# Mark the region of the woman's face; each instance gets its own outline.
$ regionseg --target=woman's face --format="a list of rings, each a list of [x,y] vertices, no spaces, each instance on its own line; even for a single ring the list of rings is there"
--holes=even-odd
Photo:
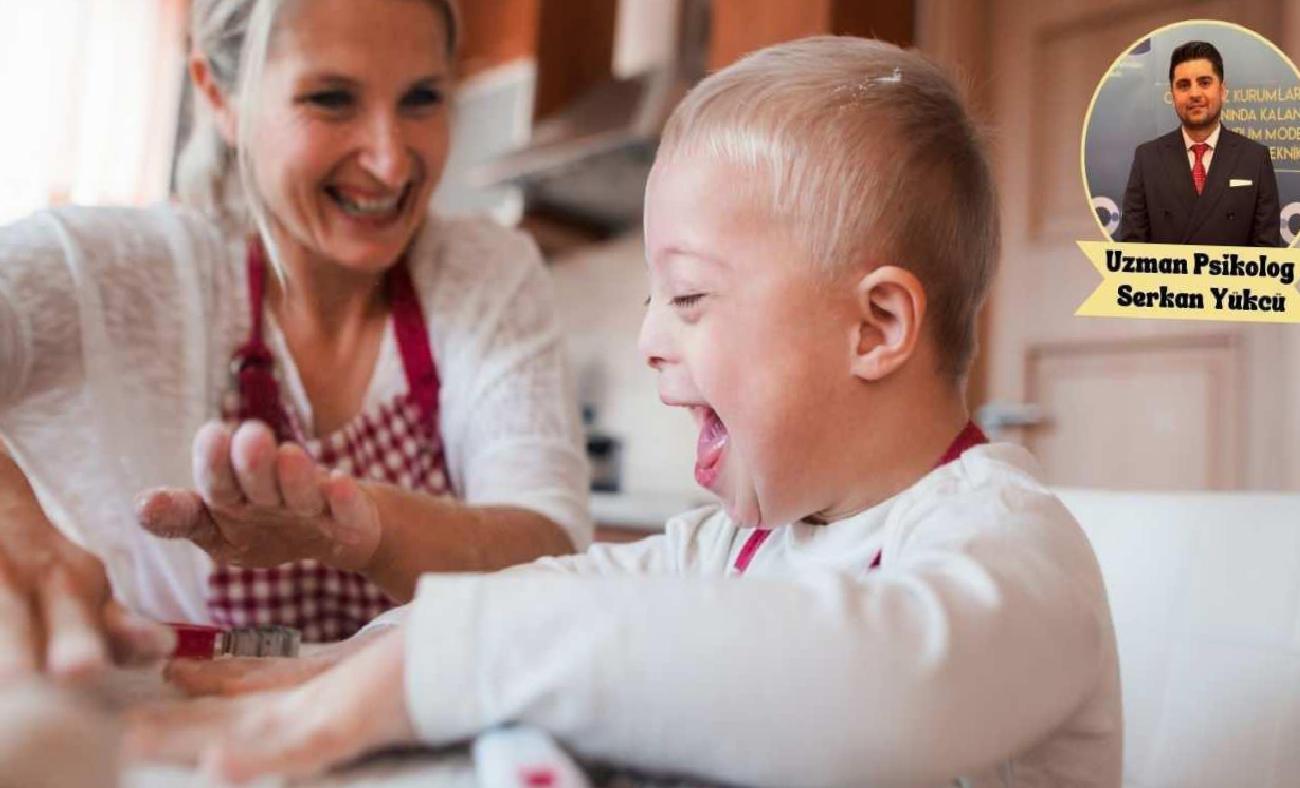
[[[442,14],[428,0],[314,0],[287,4],[271,42],[248,144],[258,188],[266,204],[277,240],[356,271],[379,271],[393,263],[404,251],[424,218],[430,196],[439,180],[447,157],[449,130],[447,94],[451,86],[446,48],[447,32]]]

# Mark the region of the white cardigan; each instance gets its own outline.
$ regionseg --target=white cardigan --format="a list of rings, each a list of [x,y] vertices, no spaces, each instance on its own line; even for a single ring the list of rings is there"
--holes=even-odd
[[[154,539],[136,525],[131,501],[137,492],[157,485],[192,486],[189,457],[192,436],[203,421],[216,417],[229,379],[230,355],[248,336],[248,306],[243,239],[226,237],[203,216],[171,205],[151,209],[73,208],[40,213],[0,230],[0,433],[52,520],[64,533],[105,560],[115,595],[130,608],[160,620],[207,621],[206,585],[211,566],[205,554],[187,542]],[[466,503],[518,505],[538,511],[560,523],[580,547],[590,542],[591,528],[586,509],[587,473],[563,344],[553,320],[550,282],[530,239],[485,221],[451,222],[429,217],[409,256],[441,380],[440,423],[451,484]],[[406,388],[393,347],[384,347],[363,408]],[[272,325],[271,344],[292,379],[292,367]],[[300,386],[285,393],[305,407]]]
[[[973,448],[893,498],[852,518],[826,525],[794,524],[775,529],[739,579],[733,565],[750,534],[713,507],[669,520],[666,533],[631,545],[594,545],[585,555],[539,561],[495,575],[425,575],[406,614],[406,690],[408,707],[421,738],[437,743],[456,741],[512,720],[545,729],[581,756],[654,771],[681,772],[744,785],[950,785],[961,775],[968,786],[1119,786],[1123,729],[1115,639],[1102,577],[1089,543],[1065,507],[1040,483],[1036,464],[1021,447],[997,444]]]

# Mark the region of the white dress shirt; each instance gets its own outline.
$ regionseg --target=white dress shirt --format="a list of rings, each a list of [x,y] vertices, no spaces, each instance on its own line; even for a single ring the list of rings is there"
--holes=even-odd
[[[1209,146],[1202,157],[1202,162],[1208,176],[1212,158],[1216,150],[1222,128],[1221,123],[1216,125],[1215,129],[1203,142]],[[1188,134],[1186,128],[1181,128],[1190,171],[1195,166],[1195,153],[1192,149],[1193,145],[1198,144]]]

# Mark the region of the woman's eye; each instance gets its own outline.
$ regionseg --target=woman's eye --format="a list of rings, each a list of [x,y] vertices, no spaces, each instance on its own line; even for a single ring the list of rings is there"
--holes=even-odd
[[[704,297],[704,293],[691,294],[673,297],[670,301],[670,305],[677,308],[684,308],[692,306],[696,304]]]
[[[425,107],[434,106],[443,103],[444,97],[442,91],[432,88],[418,88],[410,91],[402,97],[402,105],[410,107]]]
[[[352,103],[352,97],[348,92],[340,90],[331,90],[308,94],[305,98],[306,102],[320,108],[330,110],[337,110],[349,107]]]

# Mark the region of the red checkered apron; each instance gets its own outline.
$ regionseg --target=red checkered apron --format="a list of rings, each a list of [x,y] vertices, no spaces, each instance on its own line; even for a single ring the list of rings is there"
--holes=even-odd
[[[298,442],[318,464],[359,478],[381,481],[436,495],[449,493],[437,417],[439,379],[429,344],[423,314],[404,259],[390,269],[385,278],[386,294],[391,307],[394,332],[409,391],[364,412],[330,435],[306,439],[303,420],[293,409],[282,406],[272,356],[263,338],[262,317],[267,266],[260,242],[249,243],[247,262],[251,316],[250,337],[232,359],[236,381],[223,414],[228,421],[263,419],[281,440]],[[359,574],[337,570],[313,560],[303,560],[263,570],[218,564],[210,577],[208,607],[215,623],[227,626],[282,625],[300,629],[304,642],[327,642],[347,638],[394,603],[383,591]]]

